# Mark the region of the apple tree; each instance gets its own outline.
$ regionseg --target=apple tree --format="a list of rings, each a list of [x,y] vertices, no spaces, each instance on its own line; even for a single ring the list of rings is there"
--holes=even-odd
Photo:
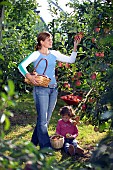
[[[54,32],[55,41],[54,42],[54,47],[62,52],[66,54],[70,54],[72,50],[74,37],[77,34],[81,32],[83,33],[82,41],[78,47],[78,53],[76,61],[74,64],[63,63],[59,62],[57,68],[58,79],[59,91],[64,91],[67,93],[72,93],[76,95],[82,95],[83,99],[76,108],[75,106],[76,113],[80,115],[82,120],[84,120],[87,124],[91,124],[95,126],[94,129],[98,130],[101,132],[107,129],[112,128],[113,114],[112,110],[113,102],[112,96],[113,91],[112,87],[113,81],[112,71],[113,59],[113,7],[112,2],[104,1],[106,2],[100,1],[95,1],[93,2],[85,1],[81,4],[74,1],[67,4],[73,10],[69,15],[66,11],[65,13],[61,11],[60,12],[51,6],[51,11],[53,15],[56,15],[56,12],[61,16],[54,20],[54,28],[50,22],[50,26],[51,32],[55,31]]]

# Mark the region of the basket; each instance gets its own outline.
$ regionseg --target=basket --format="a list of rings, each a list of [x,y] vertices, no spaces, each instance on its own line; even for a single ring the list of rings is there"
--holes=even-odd
[[[69,105],[78,105],[78,104],[82,99],[82,97],[77,95],[73,95],[71,94],[69,95],[61,96],[61,99],[67,103]]]
[[[54,135],[50,138],[51,146],[55,149],[59,149],[63,147],[64,141],[64,137],[60,135]]]
[[[48,65],[48,61],[44,58],[42,58],[42,59],[41,58],[34,69],[35,70],[31,73],[29,74],[34,75],[38,76],[36,78],[37,84],[34,86],[39,86],[48,87],[49,83],[50,83],[51,79],[45,75],[44,75]],[[42,75],[40,75],[36,72],[36,68],[37,68],[39,64],[42,60],[44,60],[46,61],[46,66]],[[25,77],[24,81],[28,84],[31,85],[33,85],[32,82],[31,83],[29,79]]]

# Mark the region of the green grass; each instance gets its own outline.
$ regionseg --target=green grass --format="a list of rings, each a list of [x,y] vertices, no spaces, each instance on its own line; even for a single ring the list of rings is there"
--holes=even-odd
[[[33,99],[32,95],[28,94],[25,94],[16,101],[16,108],[12,109],[12,110],[14,113],[14,117],[11,117],[10,119],[11,123],[11,127],[10,128],[7,132],[5,136],[5,139],[12,140],[14,140],[16,144],[17,143],[18,143],[25,140],[30,141],[32,136],[33,130],[35,126],[37,115],[35,108]],[[77,138],[77,139],[79,142],[80,146],[87,150],[89,149],[89,150],[95,147],[98,143],[107,133],[107,132],[102,133],[96,132],[93,129],[95,128],[91,125],[85,125],[82,121],[81,123],[78,127],[79,131],[79,135]],[[70,170],[73,169],[77,166],[77,167],[83,163],[84,161],[87,162],[87,160],[80,159],[79,158],[77,163],[74,158],[75,157],[69,157],[71,156],[65,154],[62,150],[56,150],[55,153],[56,160],[57,160],[59,164],[63,164],[69,162],[68,167],[65,168]],[[57,122],[60,117],[58,114],[59,112],[60,107],[67,105],[59,98],[55,109],[52,116],[48,130],[49,130],[49,134],[52,135],[55,133],[55,130]],[[37,150],[39,148],[38,146]]]

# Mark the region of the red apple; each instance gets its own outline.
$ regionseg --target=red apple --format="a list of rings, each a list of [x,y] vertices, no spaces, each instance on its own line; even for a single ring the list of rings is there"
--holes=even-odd
[[[66,63],[65,66],[66,68],[70,68],[70,64],[68,63]]]
[[[74,36],[74,40],[78,40],[83,38],[84,34],[83,32],[79,32],[78,34]]]
[[[96,39],[94,38],[91,39],[93,44],[94,42],[95,44]]]
[[[94,80],[96,79],[96,73],[94,73],[91,75],[91,79]]]
[[[82,106],[82,110],[85,111],[86,110],[86,106],[85,102]]]
[[[73,100],[74,98],[74,96],[70,95],[70,100]]]
[[[62,99],[67,100],[67,96],[63,96]]]
[[[65,88],[70,88],[70,84],[67,82],[65,82],[64,85]]]
[[[61,67],[63,66],[63,63],[62,62],[58,62],[58,66]]]
[[[83,36],[82,34],[78,34],[79,38],[81,38],[82,40]]]
[[[74,38],[75,41],[79,40],[81,38],[77,35],[75,35]]]
[[[82,75],[82,72],[77,72],[77,76],[79,79]]]
[[[100,52],[100,57],[104,57],[104,52]]]
[[[101,55],[99,54],[101,53],[97,52],[96,51],[95,56],[99,57]]]
[[[95,32],[99,32],[100,30],[99,26],[98,28],[97,26],[95,29]]]
[[[73,97],[71,95],[67,95],[67,99],[71,99]]]
[[[81,81],[79,80],[78,79],[75,83],[76,86],[80,86],[81,85]]]
[[[89,98],[89,102],[91,103],[94,102],[94,98]]]
[[[82,31],[78,33],[78,35],[81,39],[82,38],[84,37],[84,33]]]

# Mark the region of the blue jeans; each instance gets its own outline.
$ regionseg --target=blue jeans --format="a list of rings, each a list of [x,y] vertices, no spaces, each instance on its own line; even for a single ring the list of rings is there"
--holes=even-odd
[[[36,105],[37,114],[38,114],[36,127],[35,128],[32,137],[31,142],[35,144],[36,146],[39,142],[39,145],[41,149],[45,147],[51,147],[50,140],[48,133],[48,125],[50,121],[51,116],[54,109],[57,101],[57,97],[58,93],[57,88],[42,87],[38,87],[38,86],[34,88],[34,97]]]
[[[77,145],[77,140],[75,139],[71,139],[65,138],[64,146],[63,147],[65,152],[68,153],[70,143],[71,144],[74,146],[74,147],[76,151]]]

